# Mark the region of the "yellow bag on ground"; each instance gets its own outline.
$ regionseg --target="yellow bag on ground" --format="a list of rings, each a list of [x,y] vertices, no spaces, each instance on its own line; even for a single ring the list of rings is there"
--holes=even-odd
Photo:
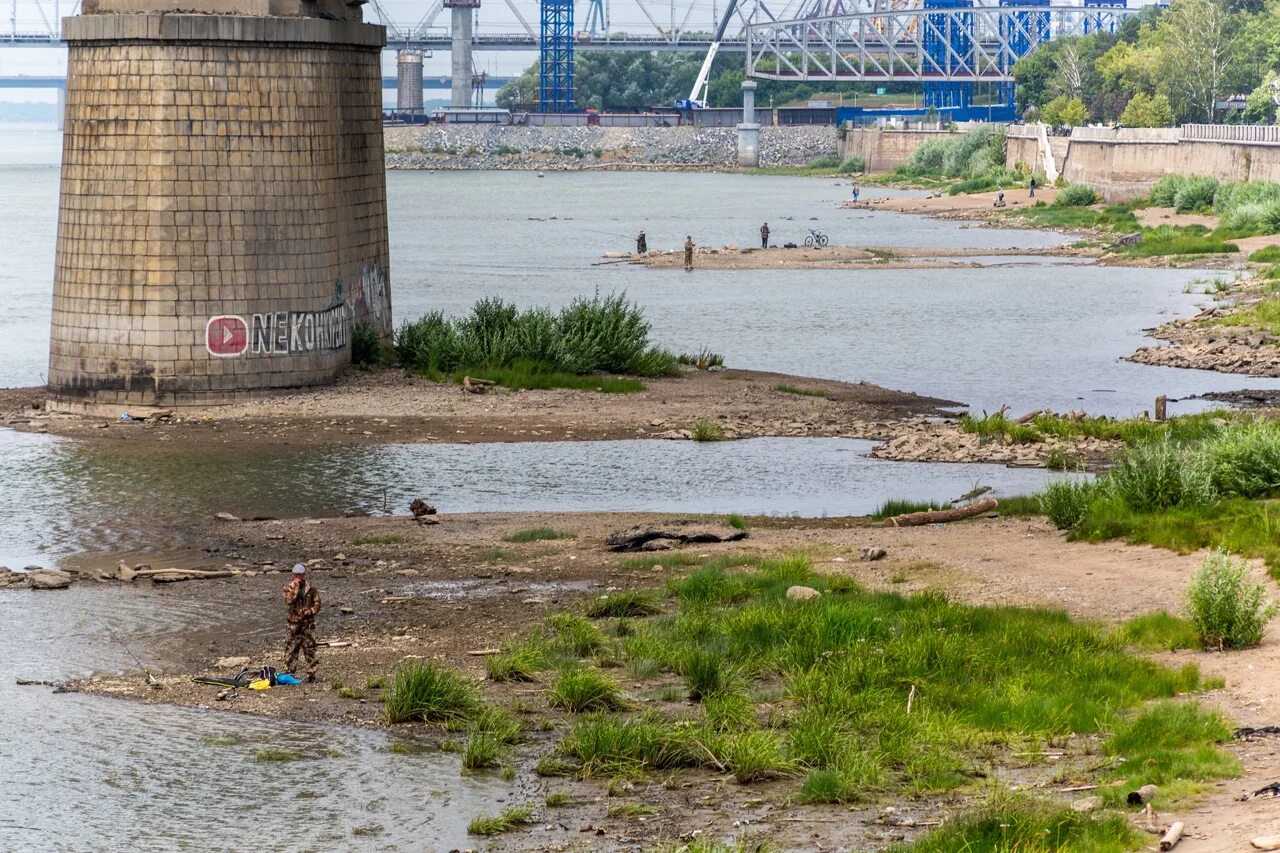
[[[265,679],[259,679],[254,681],[253,681],[248,685],[250,690],[267,690],[271,687],[269,680]]]

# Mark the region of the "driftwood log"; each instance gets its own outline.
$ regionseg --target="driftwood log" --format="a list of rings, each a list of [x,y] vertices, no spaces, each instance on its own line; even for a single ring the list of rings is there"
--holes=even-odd
[[[918,526],[955,521],[974,517],[995,510],[998,504],[997,500],[992,498],[976,502],[965,506],[944,510],[935,510],[904,514],[888,518],[884,522],[885,527],[897,527]]]
[[[475,394],[482,394],[487,392],[490,387],[496,384],[493,380],[489,380],[470,376],[464,376],[462,386],[465,391]]]
[[[1183,821],[1177,821],[1170,825],[1168,829],[1162,837],[1159,843],[1160,851],[1166,851],[1171,850],[1181,840],[1185,827]]]
[[[230,571],[204,571],[182,570],[149,570],[153,573],[148,575],[153,583],[173,583],[194,580],[201,580],[232,577],[237,573]],[[140,572],[138,576],[143,576]]]

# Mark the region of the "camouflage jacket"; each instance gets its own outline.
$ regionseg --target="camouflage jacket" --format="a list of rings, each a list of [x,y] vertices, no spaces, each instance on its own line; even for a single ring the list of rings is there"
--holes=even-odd
[[[283,594],[287,609],[287,622],[292,625],[315,617],[322,605],[315,585],[304,579],[294,579],[283,588]]]

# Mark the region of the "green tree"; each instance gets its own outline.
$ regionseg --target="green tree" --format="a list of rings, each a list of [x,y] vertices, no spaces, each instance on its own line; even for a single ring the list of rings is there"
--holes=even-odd
[[[1082,126],[1088,122],[1088,111],[1082,100],[1076,96],[1067,100],[1061,111],[1061,124],[1070,127]]]
[[[1138,92],[1130,100],[1120,117],[1120,124],[1129,127],[1167,127],[1173,123],[1173,111],[1167,96],[1161,93],[1151,97],[1144,92]]]

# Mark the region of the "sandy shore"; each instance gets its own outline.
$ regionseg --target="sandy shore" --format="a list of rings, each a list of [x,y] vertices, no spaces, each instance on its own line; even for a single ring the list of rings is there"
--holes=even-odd
[[[144,701],[382,727],[378,689],[366,689],[369,678],[385,677],[406,656],[435,660],[482,680],[484,650],[501,646],[532,623],[605,591],[658,586],[679,570],[665,567],[666,554],[617,555],[603,549],[606,534],[638,523],[671,522],[670,516],[598,514],[441,515],[439,525],[422,528],[406,517],[298,520],[283,522],[201,522],[192,527],[192,544],[202,547],[206,566],[221,554],[237,554],[229,563],[251,572],[230,579],[184,583],[179,590],[212,602],[236,600],[240,632],[194,638],[183,666],[158,675],[159,687],[149,687],[137,676],[93,680],[80,686],[85,691]],[[739,543],[686,546],[683,553],[703,559],[734,553],[808,553],[820,572],[851,576],[868,586],[906,592],[937,588],[966,603],[1059,607],[1076,617],[1113,623],[1162,606],[1173,607],[1200,557],[1117,543],[1091,545],[1067,542],[1042,520],[998,519],[922,528],[886,529],[863,519],[789,520],[752,519],[749,538]],[[885,798],[854,807],[796,806],[788,781],[742,786],[713,773],[684,773],[678,786],[642,785],[634,793],[663,811],[642,825],[605,821],[604,782],[555,779],[533,784],[572,792],[574,804],[545,829],[503,836],[502,850],[619,850],[696,831],[731,834],[741,825],[769,834],[782,849],[866,848],[917,835],[925,825],[963,808],[979,792],[895,803],[898,812],[918,825],[885,827]],[[322,683],[215,700],[217,688],[191,684],[192,673],[216,671],[219,657],[245,657],[252,664],[279,663],[279,643],[261,639],[281,630],[278,598],[285,565],[306,559],[326,605],[320,618]],[[1246,849],[1247,839],[1280,817],[1280,803],[1268,799],[1240,803],[1237,796],[1270,780],[1276,756],[1274,743],[1231,744],[1245,766],[1245,777],[1213,786],[1199,806],[1163,818],[1188,821],[1190,852]],[[1160,656],[1170,666],[1194,663],[1227,684],[1204,697],[1242,725],[1274,724],[1266,694],[1280,673],[1280,641],[1269,638],[1260,648],[1225,655],[1187,652]],[[486,685],[486,696],[526,709],[529,741],[515,750],[519,774],[534,778],[530,767],[572,724],[571,717],[546,706],[542,684]],[[1066,764],[1009,768],[1025,785],[1049,787]],[[549,526],[574,538],[513,545],[504,539],[516,530]],[[399,735],[435,744],[457,739],[436,726],[396,726]],[[615,671],[629,695],[651,695],[653,684],[632,680],[624,670]],[[860,548],[883,547],[889,555],[876,563],[859,561]],[[685,703],[643,699],[657,710],[673,714]],[[603,835],[581,836],[582,825],[604,828]]]
[[[894,247],[869,247],[839,246],[786,248],[774,245],[767,249],[726,246],[720,248],[696,247],[694,264],[695,272],[700,269],[728,270],[763,269],[840,269],[847,270],[870,269],[939,269],[987,266],[968,259],[975,258],[1077,255],[1076,252],[1063,249],[1025,249],[1014,247],[990,249],[929,249]],[[652,251],[643,255],[605,255],[602,264],[624,262],[656,269],[683,269],[683,250],[677,251]]]

